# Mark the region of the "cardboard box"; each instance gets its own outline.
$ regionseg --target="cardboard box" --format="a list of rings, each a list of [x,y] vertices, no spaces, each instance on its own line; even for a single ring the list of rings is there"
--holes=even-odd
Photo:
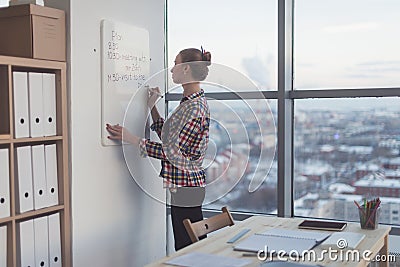
[[[60,61],[66,61],[65,17],[65,11],[31,4],[28,5],[18,5],[0,9],[0,34],[1,38],[0,45],[0,54],[3,55]]]

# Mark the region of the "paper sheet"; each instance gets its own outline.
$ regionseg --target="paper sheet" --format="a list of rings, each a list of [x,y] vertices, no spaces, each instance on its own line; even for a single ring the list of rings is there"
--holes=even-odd
[[[251,259],[243,259],[235,258],[203,253],[193,252],[175,258],[167,261],[165,264],[178,266],[197,267],[211,266],[216,267],[228,267],[226,266],[235,267],[239,267],[244,266],[251,263]]]

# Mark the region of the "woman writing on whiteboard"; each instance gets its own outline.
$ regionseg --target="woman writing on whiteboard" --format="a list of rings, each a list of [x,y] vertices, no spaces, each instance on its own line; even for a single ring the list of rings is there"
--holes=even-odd
[[[175,249],[178,250],[192,243],[183,224],[183,220],[187,218],[195,222],[203,219],[202,210],[202,205],[205,195],[205,171],[202,165],[209,139],[209,133],[210,113],[204,92],[200,85],[200,81],[204,81],[208,74],[208,67],[211,63],[211,53],[202,49],[188,48],[179,52],[175,59],[175,65],[171,70],[173,82],[183,86],[183,96],[178,107],[172,113],[166,121],[162,118],[154,104],[160,95],[159,88],[151,88],[149,96],[149,105],[153,122],[150,129],[157,133],[162,142],[156,142],[134,136],[121,126],[107,124],[107,129],[110,134],[109,139],[122,140],[139,146],[141,155],[160,159],[162,167],[160,175],[164,178],[164,186],[171,191],[171,207],[172,221],[175,243]]]

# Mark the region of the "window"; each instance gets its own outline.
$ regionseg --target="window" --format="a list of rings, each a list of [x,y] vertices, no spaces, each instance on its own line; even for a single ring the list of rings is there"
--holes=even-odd
[[[173,1],[167,2],[168,14],[168,64],[172,64],[180,50],[188,47],[203,48],[212,52],[212,63],[208,78],[202,86],[206,93],[211,114],[210,140],[207,156],[204,163],[207,171],[207,184],[205,208],[219,209],[227,204],[232,211],[267,213],[277,213],[277,165],[275,156],[277,99],[267,99],[262,91],[277,91],[277,2],[273,0],[258,0],[251,3],[225,0],[221,1],[206,0],[197,5],[189,1]],[[170,113],[179,103],[171,100],[167,105]],[[181,90],[177,89],[171,95],[175,93],[174,100],[179,100]],[[193,20],[193,14],[202,14]],[[249,94],[237,94],[237,92],[249,92]],[[195,8],[198,12],[191,12]]]
[[[347,98],[329,99],[295,100],[294,155],[295,185],[295,215],[330,218],[346,220],[356,217],[352,213],[339,215],[334,211],[343,209],[345,205],[350,205],[354,213],[357,213],[353,200],[361,202],[364,197],[370,198],[379,197],[384,198],[383,203],[400,197],[391,189],[400,187],[399,177],[395,179],[386,179],[385,174],[388,170],[384,168],[384,163],[399,156],[400,147],[392,144],[391,140],[397,140],[400,136],[400,98],[363,98],[351,99]],[[329,211],[327,207],[335,207]],[[390,222],[381,220],[384,224]],[[312,205],[305,204],[313,201]]]
[[[253,100],[216,100],[208,99],[211,117],[210,130],[210,140],[206,156],[203,164],[207,172],[207,187],[204,207],[219,209],[226,204],[232,210],[239,211],[275,214],[277,205],[277,166],[275,154],[276,133],[275,129],[276,111],[276,101],[263,99]],[[169,103],[169,112],[172,112],[179,103],[175,101]],[[211,89],[203,86],[204,90]]]
[[[398,167],[387,164],[400,157],[400,107],[399,77],[396,73],[400,70],[400,55],[395,51],[400,42],[400,38],[392,34],[393,27],[399,22],[395,12],[400,11],[400,3],[392,1],[323,1],[312,0],[310,1],[296,1],[294,16],[294,90],[294,143],[294,180],[295,184],[294,203],[294,215],[349,220],[357,220],[356,211],[353,201],[360,201],[364,198],[381,197],[383,211],[386,211],[385,205],[398,205],[400,184],[397,172]],[[353,206],[347,214],[334,213],[346,206]],[[381,216],[381,223],[393,223],[389,216]],[[301,181],[309,186],[306,190],[296,185]]]
[[[301,1],[295,1],[294,26],[295,30],[294,51],[294,64],[295,72],[294,88],[299,89],[353,88],[398,87],[400,83],[400,54],[396,51],[400,45],[400,38],[393,32],[397,31],[399,23],[398,13],[400,2],[389,0],[378,1],[372,0],[354,0],[350,1],[342,0],[329,0],[323,1],[315,0]]]
[[[340,219],[354,221],[358,220],[357,210],[353,202],[365,198],[382,197],[381,222],[399,225],[399,221],[391,220],[389,209],[400,210],[400,113],[400,54],[396,51],[400,44],[400,39],[395,33],[399,23],[400,2],[389,0],[378,1],[374,0],[282,1],[252,1],[251,5],[246,2],[216,1],[203,1],[199,7],[188,1],[168,1],[168,62],[171,63],[181,48],[202,46],[213,53],[213,61],[232,68],[250,79],[262,93],[264,97],[242,94],[241,98],[247,101],[267,101],[270,105],[277,130],[276,138],[281,141],[274,158],[271,170],[261,188],[268,187],[275,180],[275,190],[250,195],[248,191],[235,189],[209,206],[217,208],[235,199],[242,203],[256,195],[256,204],[234,206],[234,210],[253,212],[277,213],[281,216],[298,216]],[[210,102],[217,101],[236,110],[246,101],[236,100],[235,91],[253,91],[246,88],[239,88],[229,92],[221,87],[209,91]],[[197,20],[192,18],[194,8],[205,10],[204,17]],[[212,130],[212,139],[219,140],[226,138],[221,132]],[[214,145],[216,156],[225,147]],[[223,171],[210,164],[212,170],[216,173]],[[168,101],[179,100],[172,93]],[[277,210],[270,208],[269,203],[275,203]],[[216,121],[222,113],[216,110]],[[294,4],[293,14],[289,13]],[[290,37],[293,29],[293,41]]]
[[[233,69],[250,78],[261,90],[276,90],[277,86],[277,4],[276,0],[252,0],[251,2],[220,0],[216,1],[206,0],[196,3],[184,0],[167,1],[168,13],[167,17],[168,51],[168,64],[172,64],[175,57],[181,49],[191,47],[200,49],[200,45],[212,52],[212,62],[220,64]],[[238,90],[249,90],[245,87]]]

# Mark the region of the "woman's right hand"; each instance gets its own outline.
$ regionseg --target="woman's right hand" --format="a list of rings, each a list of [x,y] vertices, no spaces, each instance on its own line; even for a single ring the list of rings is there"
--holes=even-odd
[[[155,105],[158,100],[162,95],[160,90],[159,87],[155,87],[153,88],[149,88],[148,91],[148,99],[147,103],[149,108],[152,109]]]
[[[107,123],[106,125],[106,129],[111,135],[107,137],[112,140],[124,141],[135,145],[138,145],[140,141],[140,138],[136,136],[131,134],[125,127],[118,125],[120,124],[112,125],[111,125]]]

